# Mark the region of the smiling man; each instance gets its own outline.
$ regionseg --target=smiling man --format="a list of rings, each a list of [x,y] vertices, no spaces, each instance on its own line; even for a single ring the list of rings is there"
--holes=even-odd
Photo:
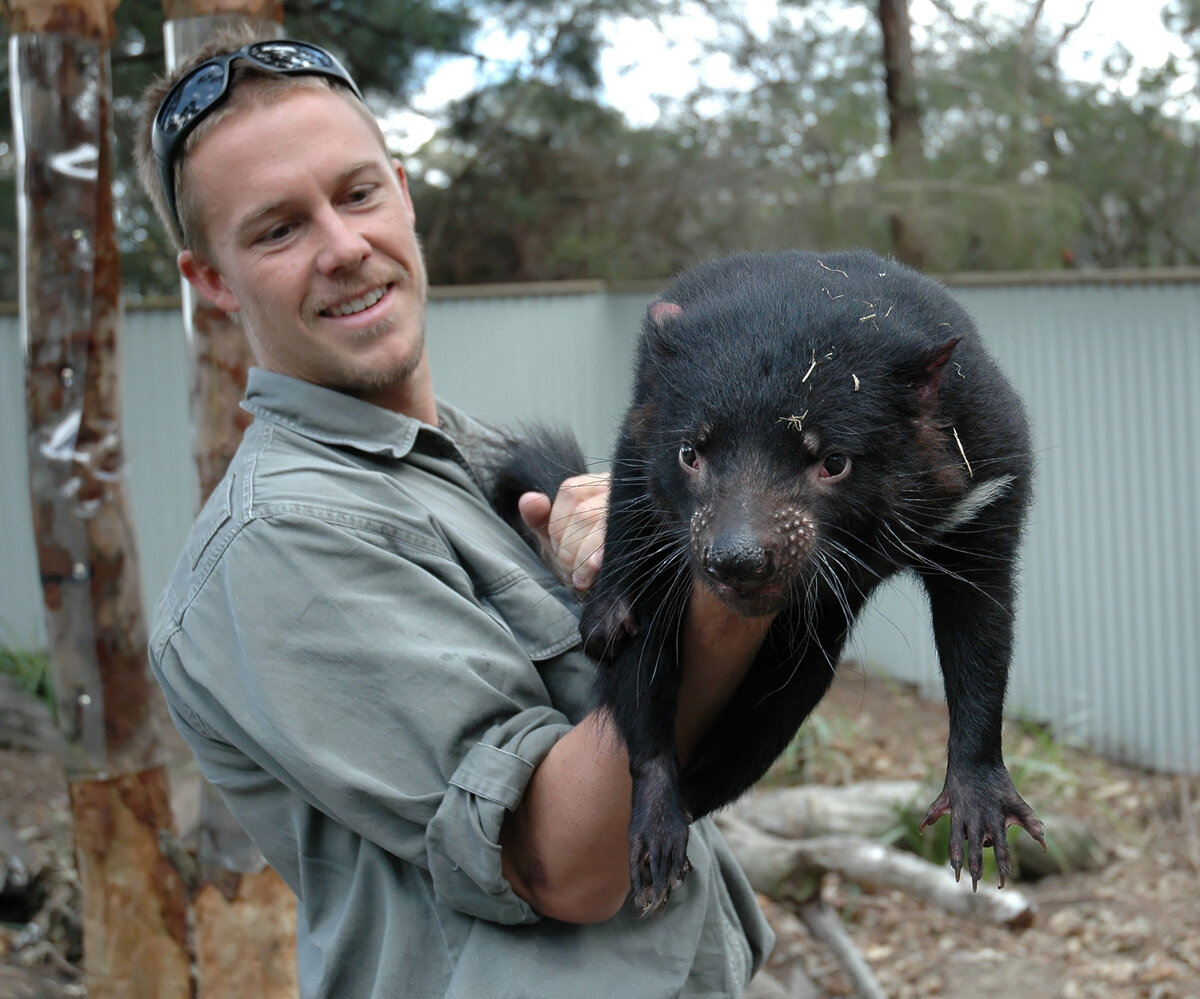
[[[556,499],[526,495],[521,510],[545,540],[549,567],[486,504],[486,470],[495,434],[435,397],[424,343],[426,282],[407,182],[349,75],[329,53],[304,42],[234,38],[215,43],[148,92],[138,155],[142,179],[179,246],[178,269],[211,303],[240,317],[256,357],[243,405],[256,419],[197,521],[153,619],[150,655],[174,720],[240,822],[298,897],[300,977],[305,998],[370,999],[405,997],[711,997],[739,995],[771,941],[746,880],[709,822],[695,824],[689,852],[694,871],[658,917],[640,922],[628,900],[629,763],[607,720],[589,706],[593,664],[580,647],[575,597],[554,574],[585,588],[595,567],[606,484],[595,476],[571,480]],[[699,589],[692,600],[679,711],[679,745],[692,746],[736,688],[761,639],[765,623],[732,616]]]

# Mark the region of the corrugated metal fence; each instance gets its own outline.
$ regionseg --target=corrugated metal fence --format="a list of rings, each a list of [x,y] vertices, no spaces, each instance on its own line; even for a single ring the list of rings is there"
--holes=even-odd
[[[1037,495],[1025,551],[1018,645],[1009,698],[1010,710],[1052,723],[1056,730],[1085,739],[1107,753],[1155,768],[1200,771],[1200,530],[1197,526],[1200,480],[1200,273],[1105,275],[1102,280],[1029,277],[956,282],[955,293],[977,320],[991,348],[1027,400],[1038,449]],[[587,282],[536,288],[476,289],[468,294],[436,296],[429,309],[429,345],[438,393],[490,421],[505,422],[536,418],[574,425],[588,454],[601,459],[611,451],[618,419],[626,399],[632,345],[649,291],[617,291]],[[163,585],[191,520],[197,499],[187,414],[186,346],[176,310],[131,310],[125,321],[125,422],[129,475],[148,603]],[[9,568],[0,579],[1,640],[36,645],[42,635],[36,568],[29,526],[23,400],[23,365],[16,316],[0,315],[0,558]],[[940,687],[923,598],[917,586],[901,583],[880,597],[857,630],[850,654],[930,691]]]

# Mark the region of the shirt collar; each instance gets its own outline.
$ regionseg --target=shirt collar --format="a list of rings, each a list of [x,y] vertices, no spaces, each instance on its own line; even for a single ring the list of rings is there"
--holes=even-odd
[[[385,409],[341,392],[275,372],[255,367],[249,370],[246,394],[240,406],[257,417],[284,425],[312,439],[333,445],[346,446],[370,453],[387,454],[400,460],[410,453],[420,430],[434,430],[414,418]]]

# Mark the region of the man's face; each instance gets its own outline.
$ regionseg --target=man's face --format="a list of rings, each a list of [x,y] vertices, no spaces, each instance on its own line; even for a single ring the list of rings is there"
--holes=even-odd
[[[414,229],[414,214],[403,170],[387,156],[376,133],[346,100],[329,90],[298,89],[270,106],[244,108],[225,118],[200,140],[188,159],[188,181],[202,209],[211,260],[183,251],[179,268],[205,296],[227,312],[239,312],[258,361],[265,368],[359,396],[396,409],[407,409],[414,382],[429,381],[423,353],[426,277]]]

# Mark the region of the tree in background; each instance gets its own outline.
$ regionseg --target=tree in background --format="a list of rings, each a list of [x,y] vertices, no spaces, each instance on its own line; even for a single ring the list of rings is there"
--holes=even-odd
[[[5,11],[12,28],[12,109],[22,140],[15,152],[22,209],[19,236],[31,507],[59,728],[62,733],[82,902],[82,925],[88,992],[95,999],[191,999],[185,885],[160,849],[160,838],[172,829],[165,756],[154,708],[156,693],[150,674],[136,535],[129,508],[120,413],[120,271],[112,202],[112,119],[109,56],[116,0],[99,2],[10,0]]]

